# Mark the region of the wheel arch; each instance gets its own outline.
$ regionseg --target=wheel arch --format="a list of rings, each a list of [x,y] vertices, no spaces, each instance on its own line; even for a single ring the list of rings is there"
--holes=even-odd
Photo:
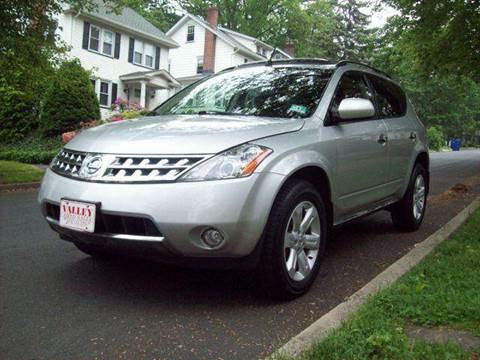
[[[426,171],[427,175],[426,184],[427,182],[427,193],[428,193],[430,186],[430,170],[429,172],[430,161],[428,152],[424,151],[418,153],[416,157],[411,172],[417,163],[423,166]]]
[[[332,189],[329,177],[327,171],[321,167],[317,165],[305,165],[305,166],[298,168],[294,170],[287,176],[280,189],[288,182],[299,180],[304,180],[310,182],[322,196],[322,198],[325,202],[327,209],[328,220],[330,225],[333,224],[333,210],[332,193]]]

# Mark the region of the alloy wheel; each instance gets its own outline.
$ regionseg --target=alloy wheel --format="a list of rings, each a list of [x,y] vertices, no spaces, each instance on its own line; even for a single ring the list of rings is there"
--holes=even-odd
[[[423,175],[419,174],[415,180],[413,196],[413,212],[414,216],[417,221],[422,217],[425,205],[425,200],[426,194],[425,187],[425,183]]]
[[[318,210],[312,202],[308,201],[302,201],[293,210],[289,218],[284,238],[284,259],[286,269],[290,278],[295,281],[302,281],[310,274],[316,263],[319,251],[321,238],[321,225]]]

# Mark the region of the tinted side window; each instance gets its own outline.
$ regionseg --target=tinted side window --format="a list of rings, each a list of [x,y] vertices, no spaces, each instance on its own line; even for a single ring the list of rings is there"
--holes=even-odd
[[[391,82],[375,76],[368,76],[371,82],[376,93],[376,98],[379,114],[382,117],[395,117],[404,116],[406,112],[406,97],[403,91],[395,84]]]
[[[358,72],[346,72],[342,77],[337,87],[334,98],[331,108],[331,115],[336,116],[340,103],[343,99],[352,98],[359,98],[368,99],[373,102],[373,95],[367,83],[363,74]]]

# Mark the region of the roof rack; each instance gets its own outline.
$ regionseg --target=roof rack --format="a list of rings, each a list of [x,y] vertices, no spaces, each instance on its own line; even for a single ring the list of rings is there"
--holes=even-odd
[[[363,66],[368,68],[387,77],[391,79],[391,76],[383,71],[377,69],[370,65],[356,61],[350,60],[341,60],[335,65],[338,67],[344,66],[348,64],[353,64]]]
[[[300,64],[306,64],[329,65],[335,65],[336,67],[340,67],[349,64],[359,65],[370,69],[391,79],[391,76],[386,73],[382,71],[377,69],[370,65],[356,61],[350,60],[332,61],[327,59],[319,58],[294,58],[290,59],[279,59],[275,60],[271,59],[251,62],[246,63],[224,69],[223,71],[231,70],[235,68],[240,68],[258,65],[265,65],[269,66],[277,64],[281,65]]]

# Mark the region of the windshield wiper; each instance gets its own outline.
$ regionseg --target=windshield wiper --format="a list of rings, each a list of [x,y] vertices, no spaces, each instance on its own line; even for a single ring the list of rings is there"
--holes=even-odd
[[[234,115],[236,114],[226,112],[224,111],[219,111],[211,110],[205,111],[207,110],[201,110],[203,111],[199,111],[195,114],[200,115]]]

